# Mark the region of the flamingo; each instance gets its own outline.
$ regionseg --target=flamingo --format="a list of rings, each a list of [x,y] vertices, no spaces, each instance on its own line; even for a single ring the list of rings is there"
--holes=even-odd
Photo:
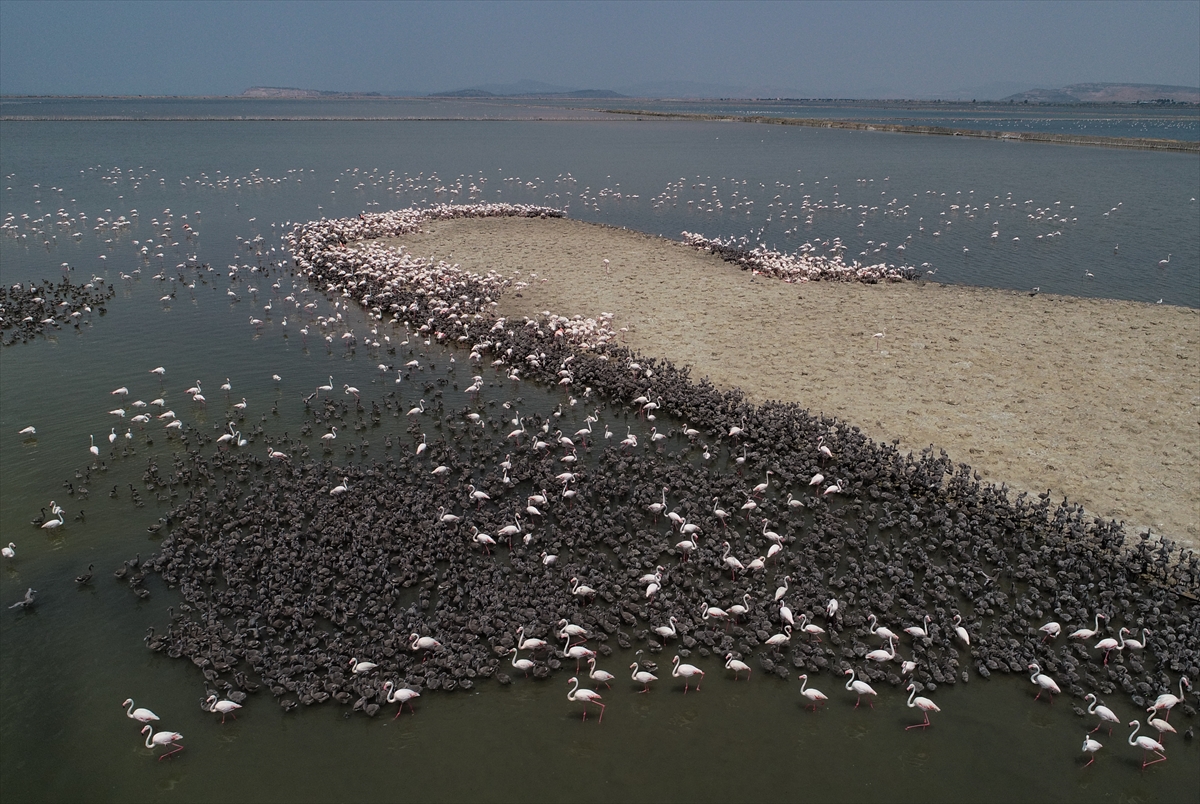
[[[586,585],[582,585],[576,576],[570,579],[571,587],[570,591],[573,595],[580,598],[593,597],[596,595],[596,590]]]
[[[1163,733],[1166,732],[1177,734],[1177,730],[1166,720],[1159,719],[1153,716],[1153,707],[1147,709],[1147,712],[1151,714],[1146,724],[1159,732],[1159,740],[1161,741]]]
[[[1168,265],[1170,261],[1171,254],[1169,253],[1167,258],[1163,260],[1158,261],[1158,265],[1164,267]]]
[[[940,712],[940,708],[933,702],[929,699],[924,697],[916,697],[916,685],[911,683],[905,688],[911,691],[907,704],[909,708],[920,708],[924,714],[924,723],[906,726],[906,730],[910,730],[914,728],[926,728],[930,725],[929,716],[929,712]]]
[[[128,698],[122,704],[122,706],[128,707],[127,713],[127,717],[137,720],[143,723],[148,723],[159,720],[158,716],[150,710],[143,708],[134,709],[134,702],[132,698]]]
[[[899,640],[898,636],[888,628],[875,625],[877,624],[877,617],[873,614],[868,616],[869,625],[869,630],[871,634],[879,637],[884,640]]]
[[[19,431],[18,434],[31,437],[36,435],[36,428],[33,426],[28,426]]]
[[[766,640],[766,644],[770,645],[773,647],[778,648],[781,646],[790,642],[792,631],[792,627],[789,625],[784,625],[784,633],[775,634]]]
[[[529,671],[534,668],[535,664],[533,661],[526,659],[517,659],[518,652],[518,648],[513,648],[508,651],[512,656],[512,665],[515,669],[520,670],[528,677]]]
[[[4,558],[11,559],[15,558],[15,542],[10,542],[6,547],[0,549],[0,553]]]
[[[573,646],[569,646],[570,639],[570,635],[566,635],[566,643],[560,656],[563,658],[575,658],[577,663],[576,672],[579,672],[579,666],[581,661],[586,658],[590,658],[595,656],[595,652],[584,647],[580,644]]]
[[[633,672],[631,674],[631,680],[644,684],[644,689],[638,692],[645,693],[649,692],[649,684],[654,681],[658,680],[656,676],[646,671],[639,670],[639,663],[636,661],[629,666]]]
[[[701,676],[701,682],[697,682],[697,691],[700,691],[700,685],[706,673],[693,665],[680,663],[680,658],[677,654],[673,660],[673,664],[672,677],[685,677],[685,696],[688,690],[691,678],[697,675]]]
[[[1142,767],[1143,769],[1149,765],[1167,760],[1164,754],[1165,748],[1161,743],[1147,736],[1136,736],[1141,726],[1140,720],[1129,721],[1127,725],[1136,727],[1127,740],[1129,745],[1142,748],[1144,752]],[[1160,758],[1152,761],[1146,761],[1146,756],[1150,751],[1154,751]]]
[[[780,617],[781,621],[788,625],[794,625],[795,622],[793,614],[791,610],[784,601],[780,601],[779,608]]]
[[[1089,693],[1084,699],[1093,701],[1087,709],[1088,714],[1096,714],[1100,719],[1095,728],[1089,734],[1099,730],[1105,721],[1119,724],[1120,720],[1110,708],[1098,704],[1098,699],[1094,693]],[[1111,735],[1112,731],[1112,727],[1110,726],[1109,734]]]
[[[800,629],[812,637],[815,636],[818,641],[822,641],[819,635],[825,633],[825,629],[824,629],[814,624],[807,623],[808,615],[806,614],[802,614],[801,619]]]
[[[402,688],[394,689],[395,685],[390,681],[384,683],[384,690],[387,694],[386,703],[399,703],[399,707],[397,713],[393,719],[397,719],[402,712],[404,704],[408,703],[411,713],[415,714],[415,709],[411,701],[421,695],[417,692],[407,688]]]
[[[572,638],[577,637],[582,640],[586,640],[588,631],[580,626],[571,623],[565,619],[561,619],[557,624],[563,628],[558,634],[558,638]]]
[[[1039,631],[1045,634],[1042,640],[1044,642],[1050,639],[1057,638],[1061,632],[1061,624],[1055,621],[1051,621],[1040,627]]]
[[[820,484],[824,482],[825,476],[820,473],[816,473],[811,478],[808,485],[811,487],[815,487],[813,491],[819,490]]]
[[[1030,663],[1027,668],[1033,671],[1030,678],[1031,683],[1036,684],[1040,688],[1035,700],[1039,700],[1042,692],[1047,692],[1051,705],[1053,701],[1053,694],[1059,694],[1061,690],[1053,679],[1048,676],[1041,673],[1039,665],[1035,663]]]
[[[597,722],[602,722],[604,711],[606,707],[601,701],[601,696],[594,691],[586,689],[579,689],[579,683],[577,677],[571,677],[567,683],[576,685],[567,695],[568,700],[573,702],[578,701],[582,701],[585,705],[582,719],[586,721],[587,709],[587,704],[593,703],[600,707],[600,715]]]
[[[183,735],[179,733],[171,731],[161,731],[154,733],[152,725],[145,725],[141,731],[142,734],[149,732],[146,739],[145,748],[152,749],[156,746],[168,746],[183,739]],[[159,760],[163,759],[183,750],[183,746],[179,745],[176,749],[163,754],[159,756]]]
[[[472,536],[473,541],[483,547],[486,553],[490,555],[490,546],[496,546],[496,541],[490,535],[479,531],[477,527],[472,526],[473,533]]]
[[[767,470],[765,482],[759,484],[754,487],[752,491],[752,495],[761,497],[769,488],[770,483],[769,482],[770,477],[773,473],[772,470]]]
[[[831,620],[835,618],[840,605],[838,601],[834,598],[830,598],[826,606],[827,619]]]
[[[410,634],[409,643],[409,649],[412,651],[423,650],[427,652],[425,657],[423,658],[423,662],[428,658],[428,651],[442,647],[441,643],[430,637],[422,637],[415,633]]]
[[[1099,629],[1099,619],[1106,619],[1106,615],[1097,612],[1093,629],[1081,628],[1069,634],[1069,638],[1086,640],[1091,638],[1097,634]]]
[[[855,707],[857,709],[860,704],[863,695],[876,696],[877,694],[869,684],[860,680],[856,680],[856,671],[852,669],[847,669],[844,674],[851,676],[847,682],[845,688],[849,691],[856,693],[858,697]],[[869,699],[868,704],[873,710],[873,704]]]
[[[1142,650],[1145,646],[1148,634],[1154,633],[1143,627],[1141,637],[1139,640],[1131,639],[1126,639],[1124,643],[1126,648],[1133,650]],[[1129,629],[1122,629],[1127,631]]]
[[[739,673],[743,670],[747,672],[747,679],[748,681],[753,670],[750,666],[735,658],[733,653],[729,652],[725,656],[726,661],[725,665],[725,669],[734,671],[735,675],[735,681],[739,680]]]
[[[1172,708],[1183,700],[1184,696],[1184,687],[1191,688],[1191,682],[1185,677],[1181,677],[1179,684],[1179,695],[1177,696],[1168,692],[1158,696],[1151,707],[1156,711],[1162,709],[1167,710],[1167,718],[1169,721],[1169,713]]]
[[[676,622],[676,618],[672,615],[669,619],[669,625],[665,626],[657,626],[653,629],[658,636],[664,640],[671,638],[677,637]]]
[[[782,580],[782,585],[775,590],[774,598],[775,602],[780,601],[787,593],[789,589],[790,575],[785,575]]]
[[[713,515],[721,521],[723,528],[727,528],[725,521],[729,514],[727,511],[719,508],[718,504],[719,498],[714,496],[713,500],[714,504],[713,511]]]
[[[889,650],[887,651],[880,649],[874,650],[866,654],[866,658],[880,663],[894,661],[896,657],[893,640],[889,638]]]
[[[648,508],[654,516],[654,521],[657,522],[658,517],[666,508],[665,495],[666,489],[665,486],[662,490],[662,497],[661,502],[651,503]]]
[[[519,649],[532,651],[546,648],[548,644],[545,640],[534,638],[526,639],[523,637],[524,631],[524,626],[519,626],[517,633],[517,640]]]
[[[965,646],[970,647],[970,638],[968,633],[965,628],[960,624],[962,620],[961,615],[956,614],[954,618],[954,629],[957,637]]]
[[[90,445],[89,450],[93,456],[98,457],[100,452],[99,447],[95,445],[94,440],[94,435],[89,436],[90,441]]]
[[[1102,744],[1086,735],[1081,751],[1091,754],[1091,757],[1084,767],[1090,766],[1095,760],[1095,753],[1103,747]]]
[[[1116,639],[1109,637],[1101,640],[1094,648],[1105,651],[1104,665],[1107,665],[1110,655],[1113,650],[1121,651],[1125,645],[1124,634],[1128,632],[1128,628],[1122,628],[1119,632],[1120,642]]]
[[[367,662],[360,662],[355,658],[351,658],[350,665],[353,673],[358,674],[363,674],[368,673],[378,667],[377,663]]]
[[[808,678],[808,674],[800,674],[797,678],[802,681],[801,693],[811,704],[811,709],[815,712],[818,705],[828,700],[826,695],[815,688],[807,689]]]
[[[598,683],[604,683],[606,687],[611,688],[609,682],[615,678],[611,673],[596,668],[596,657],[594,655],[588,658],[588,663],[590,668],[589,677],[594,681]]]
[[[735,620],[739,619],[741,615],[746,614],[749,610],[749,602],[750,596],[747,592],[743,597],[743,603],[731,605],[727,611],[727,613],[734,616]]]
[[[744,565],[735,557],[729,555],[731,548],[730,543],[727,541],[722,544],[725,549],[722,559],[724,564],[731,569],[731,578],[736,578],[736,571],[745,569]]]
[[[230,700],[218,700],[218,695],[209,695],[205,702],[205,710],[214,713],[220,713],[222,716],[222,725],[225,721],[226,715],[230,715],[237,719],[235,710],[242,708],[242,705]]]
[[[931,617],[927,614],[923,619],[922,623],[924,627],[915,626],[911,626],[904,629],[905,633],[907,633],[915,639],[922,639],[927,638],[928,634],[927,630],[928,626],[931,621]]]

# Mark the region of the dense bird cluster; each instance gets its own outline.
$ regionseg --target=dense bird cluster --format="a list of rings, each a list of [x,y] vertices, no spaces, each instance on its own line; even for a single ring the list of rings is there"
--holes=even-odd
[[[842,248],[835,244],[832,257],[817,253],[815,249],[803,249],[797,254],[787,254],[759,245],[749,249],[747,239],[715,239],[684,231],[682,235],[684,242],[700,250],[709,252],[756,274],[770,276],[788,282],[827,281],[859,282],[874,284],[884,281],[899,281],[918,278],[920,273],[913,266],[893,265],[887,263],[861,264],[856,259],[847,264],[842,257]]]
[[[447,407],[442,389],[458,380],[453,364],[438,378],[429,364],[420,405],[406,410],[397,391],[370,400],[328,389],[305,400],[305,435],[317,429],[365,434],[338,466],[327,441],[318,460],[303,437],[267,437],[266,453],[201,442],[177,455],[165,473],[151,459],[144,480],[181,501],[154,530],[165,533],[160,551],[140,566],[178,589],[184,601],[163,635],[148,634],[147,645],[193,661],[219,693],[234,701],[264,684],[285,708],[333,699],[373,714],[400,691],[470,688],[482,677],[511,682],[510,667],[540,678],[588,657],[602,661],[617,646],[719,658],[786,678],[794,668],[926,691],[996,672],[1025,674],[1032,664],[1080,700],[1087,693],[1124,694],[1143,709],[1177,677],[1200,674],[1200,567],[1195,556],[1147,534],[1129,544],[1122,524],[1087,516],[1079,506],[983,484],[967,467],[929,449],[916,456],[871,440],[853,427],[784,403],[749,404],[738,390],[723,392],[666,362],[640,357],[612,343],[580,345],[543,321],[507,322],[488,312],[502,281],[349,244],[414,224],[411,216],[385,215],[306,224],[293,233],[296,264],[332,297],[351,295],[375,314],[412,319],[428,339],[460,343],[470,365],[491,361],[498,372],[490,383],[475,375],[468,406]],[[524,416],[502,397],[518,366],[523,379],[562,389],[564,403],[548,415]],[[1100,615],[1088,641],[1045,630],[1046,620],[1089,624]],[[1090,642],[1122,627],[1142,638],[1106,652]],[[562,432],[579,402],[596,409],[582,429]],[[425,368],[414,358],[403,377],[414,387]],[[382,447],[364,436],[387,431]],[[513,208],[506,214],[541,214],[534,208]],[[402,437],[383,428],[404,421]]]
[[[19,283],[3,289],[3,297],[0,301],[0,330],[3,334],[1,342],[5,345],[28,341],[51,330],[59,330],[69,327],[77,328],[91,321],[93,309],[103,316],[107,311],[103,304],[114,296],[113,287],[98,276],[83,284],[73,284],[68,277],[57,283],[49,281],[26,285]]]

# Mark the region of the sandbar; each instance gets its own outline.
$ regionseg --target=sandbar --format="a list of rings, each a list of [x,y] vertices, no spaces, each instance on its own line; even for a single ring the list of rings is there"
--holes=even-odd
[[[612,313],[623,346],[689,367],[694,380],[706,377],[720,388],[740,387],[752,401],[783,400],[858,426],[870,437],[916,452],[931,445],[1013,492],[1046,492],[1082,504],[1090,513],[1125,521],[1131,534],[1146,530],[1200,548],[1200,311],[1175,306],[1023,293],[921,281],[878,284],[816,282],[792,284],[761,277],[684,244],[638,232],[565,219],[487,218],[423,223],[423,231],[395,239],[416,255],[443,258],[477,274],[494,270],[527,285],[511,287],[500,300],[497,314],[518,318],[548,311],[565,316]]]

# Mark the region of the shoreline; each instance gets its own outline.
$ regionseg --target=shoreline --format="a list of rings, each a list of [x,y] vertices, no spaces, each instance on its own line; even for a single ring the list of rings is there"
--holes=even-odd
[[[788,400],[859,427],[870,437],[915,453],[933,444],[995,484],[1034,494],[1050,490],[1101,516],[1125,522],[1130,535],[1147,529],[1200,549],[1195,467],[1200,465],[1200,371],[1200,310],[1141,303],[1028,294],[923,281],[879,284],[813,282],[790,284],[757,276],[684,244],[633,231],[563,219],[488,218],[425,222],[420,232],[388,240],[419,254],[437,256],[480,275],[492,269],[517,281],[499,300],[500,315],[537,317],[544,311],[592,318],[611,311],[621,345],[689,367],[695,381],[705,376],[720,388],[739,387],[751,401]]]

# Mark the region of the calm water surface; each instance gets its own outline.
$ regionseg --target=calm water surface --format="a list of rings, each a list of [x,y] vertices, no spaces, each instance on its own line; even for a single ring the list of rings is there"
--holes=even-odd
[[[460,122],[324,123],[0,123],[4,180],[0,216],[14,215],[15,234],[0,239],[0,278],[7,283],[59,277],[66,261],[76,282],[98,273],[118,291],[94,326],[0,351],[0,534],[17,545],[17,559],[0,566],[0,602],[7,606],[33,585],[40,605],[28,614],[0,608],[0,752],[6,800],[514,800],[1054,800],[1059,801],[1194,800],[1200,777],[1196,743],[1169,738],[1169,761],[1144,771],[1118,728],[1092,767],[1082,770],[1079,747],[1091,721],[1075,717],[1069,700],[1035,702],[1028,678],[994,677],[936,691],[942,711],[926,734],[902,730],[915,719],[898,690],[882,689],[875,710],[855,709],[840,680],[824,674],[812,680],[832,698],[825,712],[804,712],[796,683],[769,677],[734,683],[714,660],[697,660],[711,675],[698,695],[662,681],[651,695],[637,695],[633,682],[615,681],[603,724],[578,722],[578,707],[565,701],[565,675],[419,698],[417,716],[368,718],[331,704],[285,715],[266,692],[250,698],[238,721],[225,723],[198,708],[204,681],[195,667],[144,649],[146,626],[164,627],[175,593],[150,580],[151,599],[140,601],[110,572],[135,553],[150,555],[158,542],[146,531],[170,506],[143,490],[144,509],[107,493],[137,484],[151,455],[166,467],[177,446],[153,427],[110,454],[106,435],[130,427],[109,414],[118,385],[145,401],[161,394],[190,425],[224,428],[231,403],[247,397],[247,422],[275,435],[300,429],[304,396],[328,376],[363,389],[365,404],[395,390],[414,405],[421,388],[395,385],[368,349],[352,354],[283,324],[281,297],[262,279],[258,300],[229,301],[225,266],[256,264],[241,243],[260,235],[269,250],[289,222],[422,203],[480,198],[568,205],[571,216],[677,237],[680,230],[755,239],[783,248],[839,237],[859,251],[908,241],[904,262],[931,264],[946,281],[1200,306],[1199,160],[1187,156],[717,124]],[[130,695],[186,736],[184,753],[156,762],[118,704]],[[102,445],[107,471],[92,473],[88,500],[68,496],[63,484],[89,464],[88,435]],[[152,276],[193,256],[215,268],[194,289]],[[499,400],[521,393],[523,414],[551,412],[561,395],[510,386],[489,391]],[[67,509],[67,525],[51,537],[27,524],[53,498]],[[830,207],[781,226],[785,204],[802,205],[805,195]],[[376,460],[386,433],[402,434],[407,422],[385,420],[369,437]],[[197,411],[182,392],[200,378],[210,403]],[[260,332],[246,321],[270,298],[277,307]],[[619,651],[600,664],[621,678],[632,658]],[[123,233],[93,227],[122,214],[134,223]],[[95,563],[94,585],[78,590],[71,579]],[[568,408],[564,432],[582,427],[585,410]],[[1121,698],[1108,703],[1126,720],[1142,715]],[[59,209],[78,222],[72,229],[53,225]],[[615,431],[628,421],[616,410],[604,410]],[[451,353],[433,347],[429,356],[444,368]],[[34,442],[15,434],[29,423],[39,428]],[[173,238],[157,234],[169,208]],[[656,656],[665,682],[672,653]],[[181,237],[183,214],[200,237]],[[230,399],[215,389],[228,377],[234,387]],[[147,370],[166,366],[162,384]],[[447,408],[464,403],[447,389]]]

